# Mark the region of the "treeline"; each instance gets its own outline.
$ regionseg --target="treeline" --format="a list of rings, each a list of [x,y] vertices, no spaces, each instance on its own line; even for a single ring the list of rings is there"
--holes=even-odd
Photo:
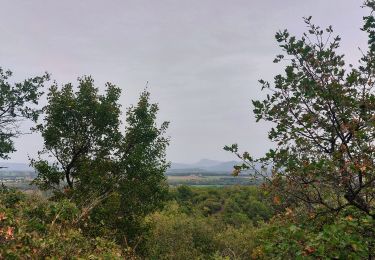
[[[186,177],[182,179],[174,178],[168,178],[168,183],[173,186],[182,185],[205,186],[217,186],[240,185],[257,185],[261,183],[261,181],[259,180],[254,180],[250,179],[247,177],[238,177],[228,176],[224,177],[223,175],[219,176],[208,176],[196,178],[189,178],[189,176],[186,176]]]

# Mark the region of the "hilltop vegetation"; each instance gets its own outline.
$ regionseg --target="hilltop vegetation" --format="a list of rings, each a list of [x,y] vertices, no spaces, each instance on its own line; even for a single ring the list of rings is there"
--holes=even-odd
[[[28,195],[2,187],[0,194],[0,238],[1,242],[0,249],[2,258],[9,259],[27,258],[38,259],[53,256],[59,259],[81,258],[88,259],[241,259],[287,259],[299,256],[308,259],[322,258],[349,259],[365,258],[371,253],[369,246],[374,243],[374,237],[368,236],[374,222],[370,219],[356,214],[353,208],[343,215],[310,219],[308,224],[305,220],[306,216],[300,210],[296,209],[281,213],[271,206],[267,194],[255,187],[201,188],[193,188],[182,186],[172,190],[164,208],[148,215],[142,221],[142,225],[146,230],[136,245],[132,247],[118,243],[111,233],[93,234],[88,228],[90,220],[77,221],[82,212],[74,203],[65,199],[57,202],[49,201],[37,195]],[[107,229],[106,223],[96,223],[96,229]]]

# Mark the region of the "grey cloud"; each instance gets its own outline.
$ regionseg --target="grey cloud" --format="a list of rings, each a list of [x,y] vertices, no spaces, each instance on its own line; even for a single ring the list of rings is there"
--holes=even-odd
[[[334,24],[335,31],[343,37],[342,50],[351,62],[355,62],[359,56],[356,46],[366,46],[366,36],[359,31],[362,16],[367,12],[360,8],[361,1],[355,0],[303,0],[157,0],[116,0],[105,1],[93,0],[41,1],[3,0],[0,11],[1,20],[0,27],[0,52],[1,66],[12,69],[19,79],[48,70],[59,83],[75,82],[76,78],[84,74],[91,74],[100,87],[108,80],[123,88],[124,94],[121,99],[124,108],[135,102],[145,83],[149,81],[153,99],[160,104],[160,120],[168,120],[172,123],[169,131],[172,141],[168,156],[172,161],[189,162],[203,158],[232,159],[232,155],[221,150],[222,146],[236,141],[253,154],[260,155],[270,146],[267,140],[268,125],[255,123],[251,113],[251,99],[262,97],[257,80],[261,78],[271,80],[275,74],[281,71],[282,67],[271,62],[279,52],[273,36],[277,30],[287,28],[299,35],[305,30],[301,17],[312,15],[315,22],[324,25]],[[18,152],[12,155],[12,161],[26,161],[28,153],[33,157],[41,139],[37,136],[26,135],[17,141]]]

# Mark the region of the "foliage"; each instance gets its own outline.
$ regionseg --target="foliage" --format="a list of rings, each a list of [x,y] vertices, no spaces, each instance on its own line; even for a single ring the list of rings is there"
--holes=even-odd
[[[73,203],[67,200],[63,200],[59,202],[50,202],[37,195],[26,195],[14,190],[2,187],[0,191],[0,259],[73,259],[83,259],[122,259],[126,256],[127,252],[122,251],[120,247],[111,240],[100,238],[86,237],[78,227],[72,224],[73,220],[77,217],[79,210]]]
[[[234,223],[227,220],[235,216],[234,212],[226,212],[223,208],[216,212],[208,215],[203,206],[209,206],[215,202],[214,197],[222,199],[224,205],[231,200],[237,210],[248,196],[264,193],[257,187],[205,188],[193,188],[181,186],[178,190],[173,190],[169,201],[162,210],[147,215],[142,224],[148,229],[143,232],[144,240],[142,247],[138,245],[134,247],[120,246],[109,220],[94,224],[88,218],[83,224],[76,221],[82,213],[75,203],[68,199],[53,202],[35,194],[29,195],[2,187],[0,195],[0,258],[43,258],[50,257],[62,259],[69,259],[73,256],[77,258],[92,259],[244,259],[359,259],[366,258],[374,248],[374,237],[375,223],[371,217],[365,217],[356,208],[347,208],[338,216],[307,216],[303,208],[289,209],[284,213],[276,215],[266,222],[257,220],[263,213],[263,208],[246,207],[250,214],[244,214],[241,220]],[[107,218],[117,218],[111,209],[119,202],[119,196],[114,196],[107,200],[105,206],[98,207]],[[253,197],[253,205],[257,201],[267,207],[267,201]],[[243,200],[232,200],[237,196]]]
[[[127,123],[125,133],[118,144],[115,155],[111,162],[114,167],[114,178],[110,179],[113,189],[104,200],[91,211],[89,218],[83,218],[87,224],[85,230],[96,233],[102,230],[104,234],[109,234],[117,239],[121,243],[128,246],[137,247],[141,253],[143,244],[143,239],[142,235],[147,227],[143,226],[143,220],[146,215],[161,207],[167,195],[168,189],[164,174],[168,164],[165,158],[165,150],[169,140],[163,136],[169,123],[164,123],[158,128],[156,124],[156,118],[158,107],[156,104],[151,104],[149,100],[150,97],[148,92],[142,92],[137,106],[128,108],[127,117]],[[101,169],[102,173],[107,170],[108,166],[105,163]]]
[[[284,75],[276,75],[273,85],[261,79],[262,89],[270,91],[266,99],[253,101],[254,111],[257,121],[262,120],[272,122],[274,126],[269,133],[270,140],[276,143],[276,148],[269,151],[266,156],[258,161],[273,167],[273,176],[257,172],[269,181],[269,188],[277,194],[276,201],[287,205],[304,204],[309,212],[337,212],[352,206],[369,216],[375,217],[374,205],[375,193],[374,157],[375,148],[373,142],[375,134],[375,94],[373,90],[375,82],[375,48],[374,33],[375,25],[373,13],[364,18],[363,30],[369,34],[368,51],[364,53],[357,69],[352,65],[346,66],[343,55],[338,53],[341,38],[337,36],[332,38],[332,28],[328,27],[325,31],[311,23],[311,17],[304,19],[309,30],[301,39],[291,36],[287,30],[277,33],[275,38],[286,55],[278,55],[274,62],[288,61]],[[242,168],[253,167],[255,160],[247,153],[239,154],[237,144],[225,148],[236,153],[245,163],[237,167],[236,173]],[[374,12],[374,1],[369,1],[365,4]]]
[[[151,259],[204,259],[204,253],[211,245],[213,238],[213,232],[211,226],[205,225],[202,219],[198,220],[180,212],[177,204],[171,204],[165,212],[161,213],[155,213],[148,217],[148,222],[152,225],[148,242],[148,254]]]
[[[151,226],[149,234],[147,237],[147,254],[150,259],[220,259],[228,257],[231,259],[248,259],[252,250],[254,245],[252,241],[254,229],[250,226],[243,226],[239,228],[225,225],[221,222],[212,218],[208,218],[201,215],[193,215],[182,212],[180,206],[173,201],[164,211],[151,214],[147,218],[147,223]]]
[[[222,186],[241,185],[247,186],[254,185],[258,185],[261,181],[255,181],[247,176],[231,176],[227,173],[228,174],[224,174],[216,175],[214,172],[211,176],[211,173],[198,174],[194,175],[190,173],[179,173],[179,175],[170,175],[168,172],[167,176],[169,185],[174,186],[185,185],[192,186],[199,186],[206,187],[204,186],[218,187]]]
[[[285,215],[280,215],[274,218],[269,224],[265,225],[258,230],[255,237],[257,246],[251,255],[255,258],[260,259],[341,259],[366,259],[373,253],[375,242],[374,230],[375,225],[374,221],[371,217],[360,215],[359,216],[348,214],[359,210],[348,209],[339,216],[328,219],[311,218],[295,220],[297,215],[299,219],[302,213],[294,212],[289,209]]]
[[[274,62],[287,62],[284,74],[275,76],[273,85],[261,79],[262,90],[269,91],[265,99],[253,101],[255,118],[271,122],[273,126],[269,133],[269,139],[276,144],[276,148],[269,151],[263,158],[253,159],[248,152],[240,153],[237,145],[226,146],[225,150],[235,153],[244,163],[235,167],[233,174],[237,175],[244,169],[252,169],[255,177],[262,177],[264,190],[272,200],[273,208],[278,214],[268,223],[263,224],[254,232],[255,246],[250,256],[255,259],[372,259],[375,245],[374,201],[375,197],[374,150],[373,140],[375,133],[375,94],[373,90],[375,81],[375,43],[374,39],[375,23],[373,13],[375,9],[375,1],[366,1],[364,5],[370,8],[371,14],[365,17],[363,29],[368,35],[368,51],[364,52],[357,68],[345,64],[344,55],[339,54],[340,36],[332,37],[333,31],[331,26],[324,30],[311,23],[311,16],[304,19],[309,31],[299,39],[290,35],[287,30],[276,33],[276,39],[285,54],[277,56]],[[263,163],[263,170],[258,170],[255,166],[259,163]]]
[[[56,202],[50,201],[35,194],[29,195],[3,187],[0,196],[0,226],[2,243],[0,247],[1,258],[20,258],[24,257],[37,258],[52,257],[62,259],[67,259],[71,257],[93,259],[116,259],[124,257],[128,259],[135,259],[134,250],[142,254],[142,258],[155,259],[248,259],[255,245],[254,240],[255,229],[250,225],[242,225],[237,227],[224,223],[220,217],[216,216],[205,217],[199,207],[189,213],[185,213],[184,204],[180,205],[171,198],[170,203],[161,211],[153,213],[147,216],[144,224],[148,227],[145,237],[144,253],[138,248],[120,247],[114,236],[110,234],[112,230],[107,221],[90,227],[90,223],[80,225],[76,220],[82,213],[73,201],[65,199]],[[230,193],[224,189],[218,189],[213,194],[219,194],[225,201]],[[207,195],[206,190],[193,189],[187,192],[205,197]],[[107,229],[107,233],[103,231],[97,233],[84,231],[85,229],[94,228]],[[247,194],[246,188],[232,189],[232,192]],[[110,210],[110,200],[105,206],[99,208],[103,210]],[[117,204],[119,198],[111,198],[111,203]],[[110,218],[114,217],[113,213],[106,216]],[[253,212],[255,216],[258,212]]]
[[[45,82],[49,80],[49,75],[45,73],[45,75],[27,79],[22,82],[15,83],[9,82],[12,75],[12,71],[4,71],[0,66],[0,159],[9,159],[8,154],[15,151],[14,143],[13,139],[21,134],[18,123],[24,119],[30,119],[35,122],[37,119],[40,111],[36,107],[39,101],[39,97],[43,94],[41,90]]]
[[[119,130],[120,120],[119,122],[120,108],[118,101],[120,94],[120,89],[109,83],[106,86],[106,95],[99,95],[98,90],[94,85],[93,79],[89,77],[79,79],[78,91],[74,93],[72,84],[66,84],[60,90],[56,84],[50,88],[47,98],[48,104],[44,109],[45,115],[44,121],[37,126],[37,130],[41,133],[44,140],[44,150],[39,154],[51,154],[57,162],[50,166],[47,160],[33,160],[32,164],[38,172],[38,176],[35,181],[42,189],[52,189],[59,192],[61,182],[67,182],[69,190],[75,188],[75,185],[80,186],[91,186],[87,182],[96,180],[91,172],[89,177],[84,175],[81,168],[97,160],[102,160],[110,156],[113,148],[120,138]]]
[[[181,186],[171,191],[172,198],[178,202],[184,212],[188,213],[201,215],[207,217],[211,217],[216,219],[224,225],[232,225],[238,227],[245,224],[256,225],[260,222],[269,220],[273,214],[272,210],[269,206],[264,194],[258,187],[244,187],[238,186],[218,188],[193,188],[186,186]]]
[[[164,155],[169,140],[163,136],[168,126],[166,121],[158,128],[156,121],[158,105],[150,103],[150,95],[146,90],[141,94],[137,105],[129,108],[126,115],[126,122],[124,134],[120,130],[120,107],[119,103],[120,89],[107,82],[105,95],[100,95],[91,77],[79,78],[78,90],[74,93],[72,84],[65,84],[61,89],[55,85],[51,87],[48,96],[48,105],[44,108],[45,114],[44,122],[38,125],[37,130],[41,132],[44,139],[44,149],[40,153],[38,160],[32,160],[32,164],[37,171],[38,177],[32,182],[42,189],[54,191],[54,200],[59,200],[67,198],[75,202],[81,211],[81,215],[75,220],[85,225],[82,230],[99,235],[112,235],[124,244],[135,243],[138,235],[142,232],[141,221],[145,215],[160,207],[167,191],[164,173],[168,165]],[[50,163],[51,159],[42,159],[42,155],[52,156],[54,163]]]
[[[147,217],[147,223],[151,226],[147,241],[147,255],[152,259],[317,259],[364,259],[371,255],[375,244],[374,236],[375,224],[372,218],[363,214],[354,207],[348,207],[338,215],[308,215],[303,207],[293,209],[289,208],[282,213],[275,215],[268,221],[256,221],[252,220],[262,213],[262,208],[253,208],[248,216],[244,214],[241,221],[235,222],[228,221],[227,217],[234,218],[236,214],[217,212],[208,216],[201,206],[213,204],[212,197],[219,196],[226,202],[232,199],[233,194],[245,198],[247,194],[258,192],[262,193],[261,189],[252,187],[230,188],[191,188],[182,186],[172,193],[171,201],[164,210],[152,214]],[[260,201],[254,198],[253,201],[257,201],[266,207],[269,202],[262,200]],[[238,200],[235,209],[240,208],[244,200]]]
[[[256,247],[255,240],[256,229],[255,225],[259,226],[273,214],[262,197],[262,192],[256,187],[197,188],[192,188],[185,185],[172,190],[170,194],[170,201],[162,210],[147,216],[146,222],[150,227],[146,240],[147,250],[147,256],[151,259],[249,259],[252,252]],[[263,207],[254,207],[260,203]]]

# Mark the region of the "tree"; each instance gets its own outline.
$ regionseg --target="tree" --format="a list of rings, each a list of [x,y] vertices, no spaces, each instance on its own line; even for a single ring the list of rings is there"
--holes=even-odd
[[[45,82],[49,80],[49,75],[46,73],[45,75],[27,79],[22,82],[14,83],[9,82],[12,75],[12,71],[4,71],[0,66],[0,159],[9,159],[9,153],[16,151],[14,144],[14,139],[23,133],[20,130],[19,123],[25,119],[29,119],[35,122],[37,119],[40,111],[36,107],[40,97],[43,94],[41,90]]]
[[[39,174],[33,182],[45,190],[53,190],[55,194],[55,199],[67,197],[76,203],[81,211],[80,215],[75,221],[79,223],[85,223],[83,230],[93,233],[103,233],[116,237],[120,242],[127,243],[133,242],[141,230],[140,219],[147,214],[160,206],[167,191],[164,172],[169,165],[165,157],[165,151],[170,139],[163,136],[169,124],[165,122],[158,127],[156,120],[159,105],[150,103],[150,94],[145,90],[140,96],[138,104],[129,108],[126,115],[125,132],[120,131],[120,106],[118,102],[121,90],[113,85],[107,82],[105,95],[100,95],[91,77],[84,77],[79,80],[78,90],[74,93],[72,84],[64,85],[61,89],[55,85],[51,87],[48,96],[48,103],[44,110],[45,114],[44,122],[37,126],[44,139],[44,148],[37,160],[33,160],[32,164]],[[52,159],[42,159],[43,154],[52,157]]]
[[[309,30],[299,39],[290,35],[287,30],[278,32],[275,37],[285,54],[278,55],[274,62],[286,61],[285,75],[277,75],[274,79],[274,85],[260,79],[262,90],[269,91],[265,100],[253,100],[254,111],[257,121],[262,120],[272,122],[274,126],[269,133],[269,139],[276,143],[276,148],[270,150],[264,158],[255,160],[247,152],[240,154],[237,145],[227,146],[226,149],[235,153],[244,161],[244,165],[236,167],[235,174],[244,168],[253,168],[257,174],[267,178],[269,186],[277,194],[274,199],[275,204],[290,203],[304,204],[311,213],[338,212],[349,207],[354,207],[366,216],[375,217],[375,146],[374,142],[375,132],[375,19],[373,15],[375,8],[375,2],[371,0],[364,3],[372,13],[364,18],[364,25],[362,30],[368,34],[368,50],[364,52],[358,67],[351,65],[347,66],[344,60],[344,55],[338,53],[341,37],[332,37],[333,31],[331,26],[324,30],[311,23],[311,17],[304,19]],[[255,170],[254,164],[257,160],[273,168],[271,176]]]
[[[111,155],[111,151],[120,138],[119,128],[120,124],[119,116],[120,114],[120,105],[117,103],[120,96],[120,89],[109,83],[106,84],[106,95],[99,95],[98,90],[94,85],[94,80],[90,77],[84,77],[79,79],[78,91],[74,93],[73,84],[66,84],[60,90],[56,84],[49,89],[47,98],[48,104],[44,109],[45,114],[44,123],[39,124],[36,129],[41,133],[44,140],[44,149],[38,153],[40,155],[47,154],[52,155],[55,160],[54,164],[50,165],[47,159],[32,160],[32,164],[38,172],[38,176],[34,182],[39,185],[42,189],[52,189],[59,192],[62,183],[66,183],[69,189],[73,189],[77,185],[81,185],[84,177],[79,170],[89,161],[100,159],[107,158]]]
[[[159,128],[156,122],[158,109],[158,105],[150,103],[150,93],[144,90],[141,94],[137,105],[129,108],[127,112],[125,132],[122,138],[116,153],[113,170],[115,177],[114,182],[116,185],[111,194],[111,198],[104,202],[102,206],[97,208],[93,213],[91,217],[92,223],[102,222],[116,231],[115,235],[117,239],[126,244],[134,245],[138,245],[142,238],[141,235],[145,228],[142,224],[143,218],[148,214],[161,207],[163,201],[167,199],[168,186],[166,181],[165,172],[169,164],[166,160],[166,148],[170,141],[164,135],[169,123],[164,121]]]

